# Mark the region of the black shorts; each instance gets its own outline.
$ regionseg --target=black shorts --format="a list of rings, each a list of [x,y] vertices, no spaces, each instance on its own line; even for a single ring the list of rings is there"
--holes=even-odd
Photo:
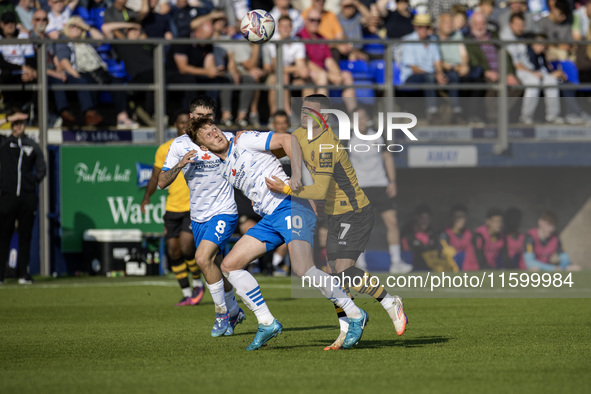
[[[163,217],[164,221],[165,233],[165,240],[172,238],[179,238],[181,231],[186,232],[192,233],[191,219],[189,211],[185,212],[174,212],[166,211]]]
[[[390,210],[396,210],[397,206],[394,198],[388,197],[386,193],[386,187],[367,187],[362,189],[370,201],[375,210],[380,213]]]
[[[333,261],[337,259],[351,259],[355,261],[365,249],[368,242],[374,225],[375,215],[372,205],[368,204],[366,207],[362,208],[360,212],[349,212],[339,215],[327,215],[328,227],[327,245],[326,248],[328,261]]]

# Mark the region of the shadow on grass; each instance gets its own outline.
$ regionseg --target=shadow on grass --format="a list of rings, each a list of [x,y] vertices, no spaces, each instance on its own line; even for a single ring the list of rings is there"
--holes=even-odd
[[[384,340],[361,340],[355,348],[365,348],[372,349],[376,348],[395,347],[414,348],[447,343],[452,337],[436,336],[425,336],[421,337],[406,339],[400,339],[396,338]]]
[[[450,337],[436,336],[430,336],[426,337],[421,337],[409,339],[396,339],[398,338],[379,340],[362,340],[352,349],[374,349],[399,347],[408,348],[415,348],[446,343],[452,338]],[[332,342],[332,339],[327,339],[325,340],[316,340],[312,343],[292,345],[282,346],[272,346],[272,348],[277,349],[313,348],[319,348],[321,349]]]
[[[335,327],[333,326],[323,325],[325,326],[321,326],[299,327],[294,327],[284,328],[283,331],[284,334],[280,337],[284,337],[286,333],[298,331],[304,331],[319,330],[332,329]],[[236,333],[232,335],[235,336],[248,335],[252,335],[256,334],[256,330],[248,330],[250,331]],[[237,329],[240,329],[240,326],[237,326]]]

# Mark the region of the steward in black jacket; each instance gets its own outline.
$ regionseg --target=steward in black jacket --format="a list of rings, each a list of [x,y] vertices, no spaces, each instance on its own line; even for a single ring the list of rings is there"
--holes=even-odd
[[[37,186],[46,175],[46,166],[42,152],[38,144],[30,138],[24,135],[25,121],[19,114],[12,115],[11,125],[12,133],[9,137],[0,137],[0,283],[4,278],[6,263],[8,259],[10,242],[15,228],[15,222],[18,221],[18,229],[19,241],[17,267],[17,272],[20,284],[32,284],[28,271],[31,239],[38,203]]]

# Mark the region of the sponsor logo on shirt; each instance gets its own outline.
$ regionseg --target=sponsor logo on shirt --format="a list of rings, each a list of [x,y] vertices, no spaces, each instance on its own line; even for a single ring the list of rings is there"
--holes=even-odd
[[[332,152],[327,152],[323,153],[319,153],[319,162],[320,168],[330,168],[332,165]]]

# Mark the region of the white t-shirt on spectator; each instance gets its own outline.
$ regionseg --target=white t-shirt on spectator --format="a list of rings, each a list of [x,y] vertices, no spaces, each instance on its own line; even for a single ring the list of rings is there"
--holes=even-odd
[[[60,32],[65,26],[67,22],[72,15],[72,11],[70,7],[66,6],[63,11],[60,15],[56,15],[51,12],[48,13],[48,24],[46,30],[47,35],[53,31],[57,31]]]
[[[25,65],[25,59],[34,56],[34,47],[30,44],[8,44],[2,45],[0,39],[0,54],[6,62],[16,65],[21,66]],[[20,32],[17,38],[19,39],[23,39],[30,38],[28,34],[24,32]]]
[[[297,42],[293,42],[288,44],[283,44],[283,62],[284,66],[289,66],[294,65],[297,59],[306,59],[306,53],[305,44]],[[263,47],[263,60],[265,65],[271,64],[271,63],[276,56],[276,44],[268,44]]]
[[[516,65],[520,63],[528,69],[533,70],[534,67],[530,60],[528,50],[526,44],[510,44],[506,46],[509,54],[510,54],[514,64]],[[510,41],[519,39],[515,35],[510,28],[504,28],[500,33],[500,38],[504,40]]]

